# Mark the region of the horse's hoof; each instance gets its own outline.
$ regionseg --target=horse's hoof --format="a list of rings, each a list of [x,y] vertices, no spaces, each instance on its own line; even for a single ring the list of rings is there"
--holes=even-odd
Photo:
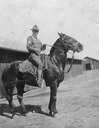
[[[21,113],[22,116],[26,116],[27,112],[28,113],[26,109],[24,109]]]
[[[21,111],[21,114],[22,116],[26,116],[27,113],[23,111],[22,113]]]
[[[11,110],[11,114],[12,114],[11,118],[12,120],[15,114],[15,111],[13,110]]]
[[[35,113],[35,110],[32,110],[32,113]]]
[[[55,112],[49,112],[49,115],[53,117],[55,117]]]
[[[24,113],[21,115],[26,117],[26,113]]]
[[[23,109],[23,113],[26,114],[28,113],[27,109]]]
[[[58,113],[57,110],[56,111],[52,112],[54,111],[50,111],[49,114],[50,116],[55,117],[56,114]]]
[[[26,115],[28,112],[27,111],[23,111],[22,114],[22,116],[26,116]]]
[[[11,119],[13,119],[14,115],[13,116],[12,114]]]

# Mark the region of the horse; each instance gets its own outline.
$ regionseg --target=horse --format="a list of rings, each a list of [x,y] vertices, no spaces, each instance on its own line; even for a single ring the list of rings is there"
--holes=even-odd
[[[58,112],[56,108],[57,95],[57,91],[60,83],[64,80],[64,72],[67,61],[67,52],[70,50],[74,52],[81,52],[83,49],[83,47],[81,43],[80,43],[75,39],[62,33],[58,33],[59,35],[59,37],[55,42],[50,50],[49,56],[48,54],[46,57],[46,65],[48,66],[43,67],[42,71],[43,77],[43,78],[45,81],[47,87],[50,87],[50,99],[48,109],[49,107],[49,115],[53,116],[54,117],[57,112]],[[22,107],[23,112],[26,113],[26,108],[23,101],[23,96],[25,84],[27,84],[31,86],[37,86],[37,82],[36,75],[34,75],[28,72],[22,72],[19,70],[20,66],[24,61],[17,61],[19,60],[12,62],[3,70],[2,77],[2,79],[4,87],[3,91],[5,96],[8,101],[10,108],[12,112],[12,118],[15,114],[15,113],[13,101],[13,91],[16,86],[17,92],[17,98],[21,107]]]

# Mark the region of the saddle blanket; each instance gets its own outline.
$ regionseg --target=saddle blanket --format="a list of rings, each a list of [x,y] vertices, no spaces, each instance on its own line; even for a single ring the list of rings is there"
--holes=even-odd
[[[36,75],[37,73],[37,68],[28,60],[26,60],[22,62],[19,66],[19,71],[23,73],[31,73],[32,75]]]

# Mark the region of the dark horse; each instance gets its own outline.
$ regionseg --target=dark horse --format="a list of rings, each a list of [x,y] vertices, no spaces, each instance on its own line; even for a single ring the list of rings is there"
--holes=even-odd
[[[47,68],[43,68],[43,79],[45,80],[46,86],[49,86],[50,88],[50,95],[49,108],[49,112],[51,116],[54,116],[57,112],[56,106],[57,94],[57,90],[59,86],[59,84],[63,81],[64,77],[64,71],[67,61],[67,54],[68,50],[72,50],[74,52],[79,52],[83,50],[83,47],[77,40],[73,39],[73,38],[61,33],[57,33],[59,34],[59,38],[56,41],[52,47],[50,51],[50,54],[47,56],[46,61]],[[14,116],[14,106],[12,101],[13,99],[13,91],[16,86],[17,90],[17,97],[20,104],[25,114],[26,110],[25,105],[24,106],[23,99],[23,95],[25,83],[26,84],[34,86],[37,86],[36,77],[32,75],[29,73],[23,72],[23,73],[19,71],[20,64],[24,62],[20,61],[15,61],[11,63],[4,69],[4,70],[2,74],[2,79],[4,86],[4,90],[5,96],[9,103],[10,107],[12,111],[12,116]]]

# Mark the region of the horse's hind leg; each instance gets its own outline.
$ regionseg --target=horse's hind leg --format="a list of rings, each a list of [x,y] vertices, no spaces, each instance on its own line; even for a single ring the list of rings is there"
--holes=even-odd
[[[14,87],[12,86],[10,86],[5,89],[7,94],[7,97],[6,97],[9,103],[9,105],[11,109],[12,115],[12,119],[15,114],[14,106],[15,106],[13,102],[13,93]]]
[[[22,107],[23,112],[24,116],[27,112],[26,108],[23,101],[23,98],[24,86],[26,84],[22,83],[18,83],[16,86],[18,91],[17,96],[17,98],[19,102],[21,107]]]

